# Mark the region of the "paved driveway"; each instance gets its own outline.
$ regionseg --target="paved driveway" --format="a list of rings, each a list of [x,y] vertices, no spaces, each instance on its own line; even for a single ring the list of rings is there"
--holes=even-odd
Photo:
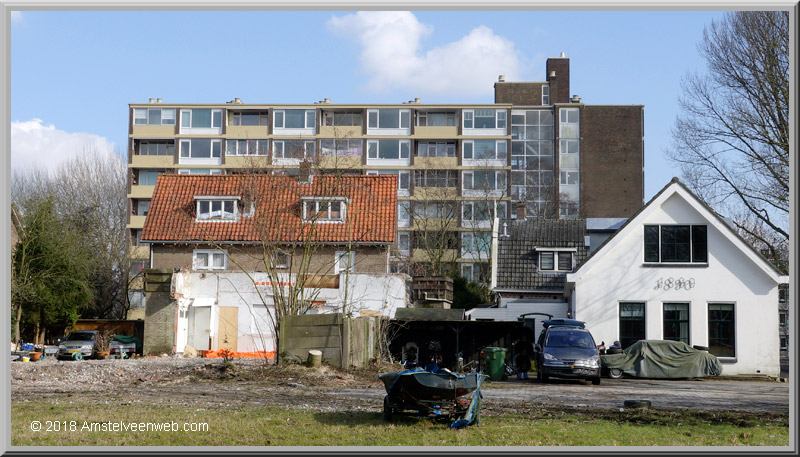
[[[524,401],[533,403],[560,404],[576,406],[582,405],[606,408],[623,407],[624,400],[649,400],[655,408],[721,409],[778,412],[789,413],[789,383],[772,381],[715,380],[703,379],[693,381],[681,380],[614,379],[603,378],[601,385],[595,386],[583,381],[553,379],[550,383],[541,384],[534,380],[529,382],[511,381],[495,383],[495,386],[484,390],[484,397],[489,401],[493,398]]]
[[[580,406],[607,408],[622,408],[625,400],[650,400],[654,408],[665,408],[711,410],[732,410],[789,413],[789,383],[772,381],[717,380],[701,379],[693,381],[681,380],[611,379],[603,377],[601,385],[594,386],[584,381],[552,379],[550,383],[540,384],[536,380],[524,381],[511,380],[487,383],[482,390],[485,403],[489,404],[492,400],[533,404]],[[365,389],[346,389],[335,392],[333,396],[359,397],[369,397],[378,402],[385,394],[384,388],[373,387]]]

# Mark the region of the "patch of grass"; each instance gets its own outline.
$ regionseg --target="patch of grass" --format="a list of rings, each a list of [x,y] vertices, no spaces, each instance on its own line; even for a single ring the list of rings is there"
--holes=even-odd
[[[482,414],[481,425],[452,431],[446,421],[400,415],[391,423],[384,423],[380,411],[323,412],[297,409],[287,410],[269,407],[248,406],[220,408],[184,407],[154,408],[146,405],[120,403],[113,408],[87,401],[33,401],[12,403],[12,446],[80,445],[87,446],[412,446],[738,446],[789,446],[788,415],[738,415],[731,413],[640,411],[596,411],[580,413],[575,411],[539,408],[502,415]],[[131,431],[123,432],[89,431],[84,426],[85,420],[90,428],[92,422],[175,422],[179,431]],[[208,431],[182,431],[183,423],[207,423]],[[48,421],[60,422],[60,431],[44,431]],[[31,431],[31,421],[40,421],[43,431]],[[74,420],[76,431],[65,431],[64,420],[68,429]]]

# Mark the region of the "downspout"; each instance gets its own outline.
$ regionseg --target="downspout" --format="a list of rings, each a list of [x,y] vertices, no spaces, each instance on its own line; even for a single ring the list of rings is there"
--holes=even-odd
[[[496,201],[495,204],[495,216],[492,222],[492,234],[491,249],[490,272],[490,291],[495,289],[497,285],[497,261],[498,239],[498,233],[499,219],[496,215]]]

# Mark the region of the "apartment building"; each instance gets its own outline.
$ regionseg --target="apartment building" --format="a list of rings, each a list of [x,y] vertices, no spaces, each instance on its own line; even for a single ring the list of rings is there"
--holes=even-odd
[[[149,264],[149,246],[140,240],[157,175],[164,173],[191,174],[234,174],[256,170],[276,174],[298,174],[301,161],[310,159],[321,173],[397,175],[397,242],[392,254],[394,270],[413,272],[416,265],[455,265],[464,277],[486,280],[493,215],[503,218],[516,218],[515,206],[524,205],[527,217],[570,218],[624,218],[633,215],[644,204],[643,167],[643,105],[588,105],[570,91],[569,57],[547,58],[544,82],[511,82],[500,76],[495,84],[494,104],[425,104],[417,99],[395,104],[336,104],[327,99],[305,104],[248,104],[237,98],[227,103],[175,104],[152,98],[148,103],[129,105],[129,222],[132,259],[138,259],[134,271]]]

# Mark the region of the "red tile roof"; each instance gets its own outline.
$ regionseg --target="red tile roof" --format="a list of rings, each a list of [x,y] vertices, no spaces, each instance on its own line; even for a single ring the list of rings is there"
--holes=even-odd
[[[165,174],[158,177],[148,214],[146,218],[141,238],[147,241],[179,242],[183,241],[250,242],[262,241],[277,242],[309,241],[338,243],[351,242],[389,243],[394,241],[396,228],[397,188],[397,177],[389,175],[373,176],[342,176],[338,175],[314,176],[312,184],[299,184],[297,176],[245,175],[181,175]],[[347,197],[346,223],[303,222],[301,218],[301,198],[308,196]],[[195,222],[196,205],[195,196],[240,196],[238,221]],[[255,201],[256,209],[253,217],[242,216],[242,210],[249,206],[248,201]]]

